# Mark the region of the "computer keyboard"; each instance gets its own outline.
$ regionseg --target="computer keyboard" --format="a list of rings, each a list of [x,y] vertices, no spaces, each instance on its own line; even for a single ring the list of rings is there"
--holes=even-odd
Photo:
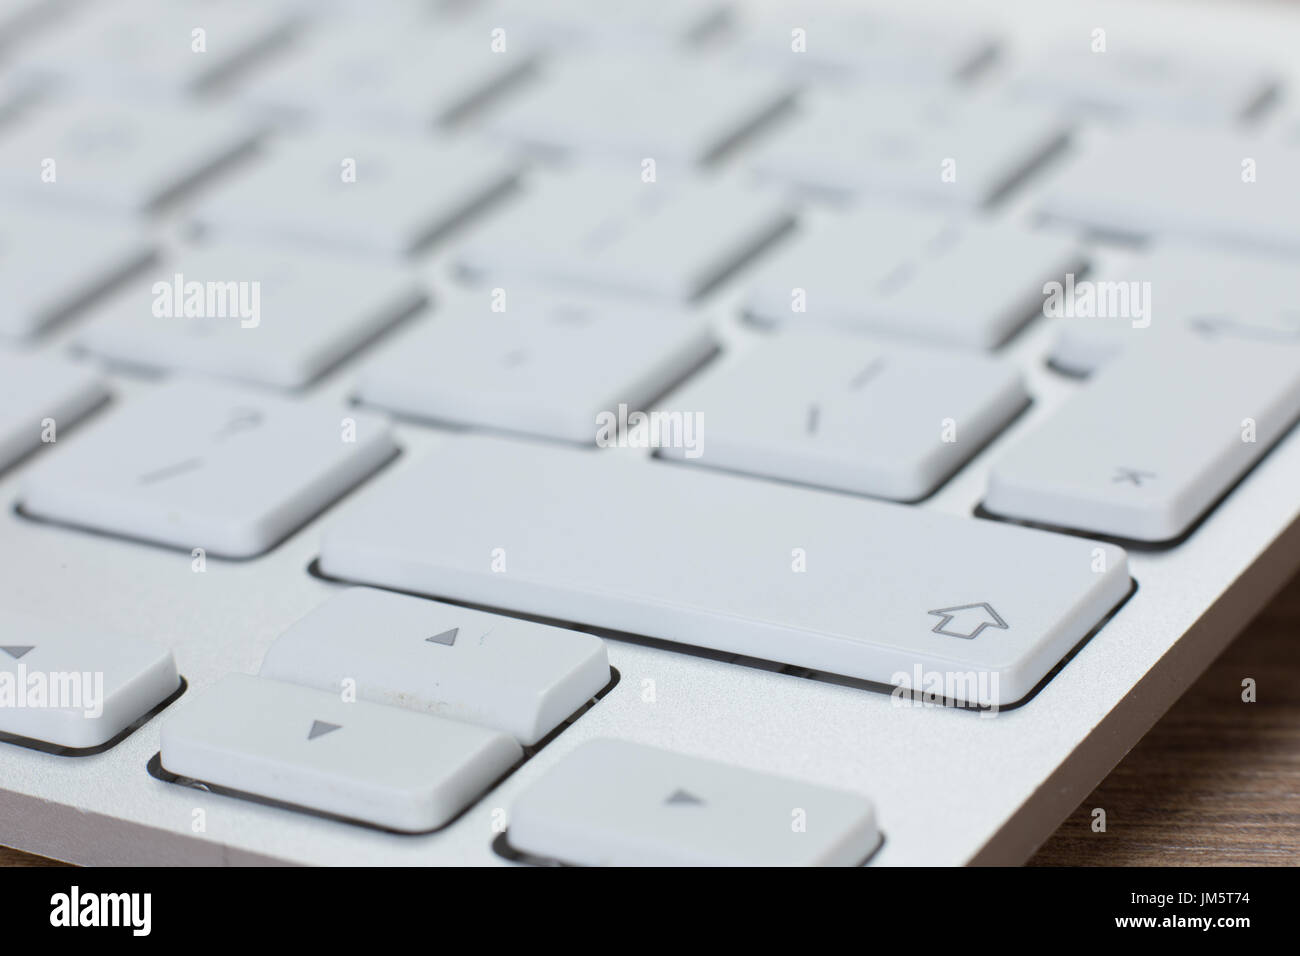
[[[1300,10],[1185,4],[927,3],[904,7],[725,2],[160,0],[0,4],[0,793],[0,841],[75,862],[556,865],[879,865],[1022,861],[1300,564],[1300,307],[1294,280],[1300,223],[1293,53]],[[1191,53],[1211,27],[1223,49]]]

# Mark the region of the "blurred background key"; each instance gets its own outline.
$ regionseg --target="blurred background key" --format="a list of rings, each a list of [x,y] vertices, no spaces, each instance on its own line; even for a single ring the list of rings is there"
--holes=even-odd
[[[1025,103],[1060,106],[1067,115],[1132,121],[1151,119],[1193,124],[1226,125],[1242,120],[1278,91],[1278,79],[1269,69],[1256,63],[1199,57],[1191,51],[1129,46],[1123,37],[1104,49],[1093,49],[1097,40],[1081,34],[1068,43],[1060,42],[1033,54],[1020,66],[1009,86],[1014,97]]]
[[[30,203],[135,217],[153,211],[246,152],[256,139],[256,129],[244,119],[220,108],[147,107],[86,99],[35,106],[0,134],[0,187]]]
[[[52,81],[80,90],[111,90],[144,98],[192,94],[208,88],[288,39],[297,19],[292,10],[283,4],[236,0],[132,0],[126,3],[109,2],[80,4],[67,24],[34,39],[18,58],[18,75]]]

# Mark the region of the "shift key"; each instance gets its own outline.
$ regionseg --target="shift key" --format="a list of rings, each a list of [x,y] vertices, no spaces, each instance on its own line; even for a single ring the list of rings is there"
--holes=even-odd
[[[961,701],[1002,706],[1021,699],[1128,594],[1130,582],[1123,550],[1061,535],[640,458],[612,450],[587,451],[475,436],[447,436],[421,460],[358,494],[326,529],[319,566],[329,576],[754,657],[885,684],[905,684],[918,666],[925,672],[963,676]]]

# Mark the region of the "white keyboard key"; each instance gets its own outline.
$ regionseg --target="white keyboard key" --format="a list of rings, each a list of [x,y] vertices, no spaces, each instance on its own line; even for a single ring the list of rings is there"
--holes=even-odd
[[[915,666],[951,676],[954,690],[1003,705],[1021,698],[1126,595],[1130,584],[1123,550],[1075,538],[635,457],[469,436],[449,436],[425,457],[349,502],[326,530],[320,560],[325,575],[655,637],[883,683],[909,680]],[[987,605],[1006,626],[970,629]],[[948,628],[932,612],[970,605]],[[1096,571],[1095,548],[1102,549],[1106,570]],[[456,502],[452,509],[430,509],[429,501]]]
[[[1110,234],[1147,239],[1159,237],[1180,238],[1295,255],[1300,254],[1300,190],[1295,189],[1294,174],[1300,166],[1300,149],[1272,145],[1265,141],[1200,130],[1135,127],[1113,132],[1086,149],[1054,178],[1039,208],[1048,218]]]
[[[454,264],[475,281],[502,288],[516,278],[682,303],[697,297],[791,227],[793,220],[782,200],[733,181],[688,178],[644,184],[633,166],[621,170],[590,168],[547,179],[477,230],[453,253]]]
[[[748,67],[786,73],[795,77],[817,81],[939,83],[957,80],[994,56],[995,43],[983,30],[949,19],[941,23],[867,10],[819,9],[802,4],[747,17],[735,46],[736,59]]]
[[[25,210],[8,203],[0,227],[0,312],[0,336],[18,338],[31,336],[93,298],[99,293],[150,260],[153,251],[141,235],[129,227]]]
[[[1010,92],[1019,100],[1045,106],[1059,106],[1073,116],[1089,114],[1108,119],[1152,119],[1191,123],[1224,125],[1241,119],[1276,90],[1277,78],[1257,64],[1246,62],[1223,62],[1192,55],[1187,51],[1128,45],[1127,38],[1120,38],[1101,52],[1093,52],[1091,32],[1081,33],[1068,43],[1049,44],[1029,60],[1010,82]]]
[[[1061,145],[1065,136],[1062,124],[1043,112],[947,95],[919,97],[894,93],[886,87],[812,97],[802,112],[754,148],[749,164],[764,178],[836,197],[875,195],[965,208],[989,203],[1002,195]]]
[[[272,247],[262,248],[222,244],[196,248],[157,268],[113,299],[77,337],[78,346],[120,364],[208,374],[294,389],[310,382],[417,307],[425,295],[411,278],[397,269],[348,260],[326,261]],[[222,296],[208,301],[209,290]]]
[[[768,75],[738,72],[706,60],[665,56],[646,57],[607,52],[570,55],[549,66],[541,79],[494,110],[485,123],[487,131],[508,141],[559,155],[576,154],[627,159],[630,168],[650,157],[659,165],[705,163],[788,105],[791,90],[784,84]]]
[[[411,134],[427,133],[435,124],[448,122],[521,78],[535,64],[535,53],[521,43],[511,43],[505,52],[494,53],[489,29],[475,30],[429,22],[397,23],[380,18],[378,22],[341,21],[321,27],[303,40],[296,50],[252,76],[240,98],[275,118],[353,124]]]
[[[340,694],[234,673],[184,699],[166,719],[161,728],[161,764],[168,772],[217,786],[403,832],[422,832],[445,825],[494,784],[522,755],[519,745],[506,735],[459,722],[362,701],[345,702]]]
[[[253,2],[202,2],[198,0],[133,0],[127,4],[99,3],[87,5],[58,29],[50,31],[22,52],[16,69],[23,76],[67,82],[79,89],[95,91],[108,87],[132,93],[189,93],[204,89],[283,41],[289,34],[293,19],[278,5]]]
[[[590,866],[858,866],[872,854],[881,840],[872,803],[863,796],[638,744],[599,738],[581,745],[529,787],[511,808],[508,836],[511,847],[545,859]],[[791,825],[797,817],[806,820],[806,830]]]
[[[1191,246],[1163,245],[1122,265],[1103,269],[1074,284],[1073,307],[1067,311],[1067,287],[1063,286],[1060,310],[1054,309],[1050,320],[1061,329],[1051,349],[1052,364],[1075,375],[1088,375],[1131,345],[1143,344],[1148,338],[1171,336],[1238,339],[1276,346],[1300,346],[1300,291],[1297,287],[1295,267],[1285,260],[1242,256]]]
[[[287,629],[266,652],[259,676],[340,693],[348,681],[358,698],[484,726],[510,734],[525,746],[535,744],[582,707],[611,680],[604,642],[592,635],[375,589],[353,587],[342,592]]]
[[[31,200],[75,208],[133,214],[148,211],[179,194],[250,147],[255,132],[245,121],[223,110],[190,106],[186,109],[132,106],[83,101],[58,103],[33,109],[0,138],[0,185]]]
[[[1076,241],[1007,223],[955,219],[895,206],[872,204],[810,224],[757,268],[744,307],[751,320],[768,325],[816,325],[916,339],[939,345],[991,349],[1003,343],[1040,310],[1043,284],[1082,269],[1082,258]]]
[[[97,747],[112,740],[178,690],[180,679],[170,650],[126,635],[54,625],[0,609],[0,733],[76,750]]]
[[[671,398],[669,407],[700,416],[704,438],[698,455],[681,446],[664,447],[659,454],[706,466],[788,480],[821,487],[906,501],[925,497],[992,439],[1029,401],[1017,369],[996,360],[941,351],[881,346],[846,336],[786,334],[767,339],[729,364],[704,375]]]
[[[60,430],[72,424],[104,401],[109,396],[104,381],[92,369],[40,356],[22,356],[0,351],[0,473],[24,455],[45,444],[57,443]]]
[[[1149,542],[1164,542],[1180,536],[1272,446],[1300,415],[1300,368],[1295,351],[1224,338],[1206,341],[1191,336],[1153,340],[1110,361],[1082,390],[994,464],[984,507],[999,515]]]
[[[509,187],[514,181],[514,167],[489,150],[462,142],[434,145],[365,135],[353,137],[325,135],[290,139],[272,145],[268,155],[212,192],[195,213],[200,224],[221,236],[246,236],[289,241],[317,248],[401,257],[423,245]]]
[[[325,404],[288,400],[226,387],[180,382],[160,387],[125,404],[71,444],[27,472],[20,504],[29,515],[185,549],[202,548],[211,556],[250,557],[268,549],[384,463],[396,450],[385,421],[374,415],[356,414]]]
[[[703,361],[716,347],[706,322],[689,313],[616,304],[606,300],[549,294],[539,295],[507,289],[506,312],[492,313],[488,294],[474,299],[462,295],[441,303],[427,321],[395,341],[361,371],[357,395],[365,403],[408,416],[535,435],[590,445],[596,440],[600,413],[617,413],[620,404],[639,411]]]

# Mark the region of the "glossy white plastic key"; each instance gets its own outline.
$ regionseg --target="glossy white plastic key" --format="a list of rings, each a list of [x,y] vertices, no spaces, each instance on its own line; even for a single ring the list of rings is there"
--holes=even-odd
[[[882,196],[959,208],[982,206],[1000,197],[1057,149],[1064,140],[1065,126],[1044,111],[948,94],[911,95],[880,86],[809,96],[799,114],[757,145],[745,161],[764,178],[816,193],[840,197]]]
[[[62,215],[7,203],[0,227],[0,302],[0,336],[24,339],[65,316],[149,260],[153,253],[147,240],[132,227]]]
[[[604,642],[592,635],[376,589],[350,587],[295,623],[275,641],[262,661],[260,676],[336,692],[350,686],[360,699],[467,722],[509,733],[525,746],[535,744],[583,706],[611,680]]]
[[[701,58],[651,58],[595,52],[569,55],[548,66],[541,79],[494,110],[485,123],[489,132],[511,143],[540,148],[549,153],[606,156],[625,160],[631,169],[648,157],[660,165],[691,165],[705,162],[774,115],[790,101],[790,86],[767,74],[738,72]]]
[[[585,451],[481,437],[449,436],[423,458],[359,494],[326,526],[319,563],[329,576],[629,632],[889,684],[909,680],[914,669],[975,676],[977,683],[960,692],[996,705],[1019,700],[1124,597],[1130,587],[1125,555],[1118,547],[1028,529],[650,460],[618,450]],[[430,501],[455,502],[444,508],[429,508]]]
[[[327,262],[282,247],[220,242],[186,251],[154,268],[109,301],[75,339],[80,347],[119,364],[201,373],[286,388],[301,388],[423,303],[426,294],[410,276],[388,265],[347,259]]]
[[[104,381],[94,369],[43,356],[28,356],[0,351],[0,472],[34,449],[44,446],[52,448],[58,440],[60,430],[74,423],[105,400],[109,395]]]
[[[1028,59],[1009,83],[1011,93],[1019,102],[1058,106],[1072,115],[1089,114],[1108,119],[1170,121],[1184,123],[1226,126],[1241,119],[1275,90],[1278,78],[1258,64],[1207,59],[1186,51],[1132,45],[1122,36],[1100,50],[1093,48],[1100,38],[1089,32],[1079,33],[1070,40],[1046,45]]]
[[[250,557],[266,550],[384,463],[396,450],[386,421],[378,416],[358,413],[321,403],[289,400],[239,389],[180,381],[135,397],[25,473],[20,498],[25,513],[37,517],[224,557]]]
[[[696,452],[682,446],[664,447],[660,455],[705,466],[788,480],[821,487],[906,501],[925,497],[996,435],[1029,401],[1017,369],[1000,361],[945,351],[881,345],[854,336],[792,333],[770,337],[732,362],[705,373],[668,400],[666,406],[700,418],[702,435]]]
[[[735,180],[666,174],[654,182],[642,182],[636,163],[584,168],[533,183],[528,192],[474,231],[453,253],[453,264],[483,285],[508,288],[512,281],[556,284],[572,289],[600,290],[679,303],[695,298],[790,228],[793,220],[783,200]]]
[[[1047,218],[1105,233],[1140,239],[1176,238],[1236,247],[1242,250],[1300,255],[1300,190],[1295,189],[1294,172],[1300,165],[1300,148],[1213,130],[1160,128],[1143,125],[1107,132],[1088,145],[1051,180],[1038,209]]]
[[[870,203],[808,223],[795,237],[754,268],[743,308],[749,317],[760,324],[787,326],[815,325],[923,341],[934,345],[989,349],[998,346],[1041,310],[1043,284],[1082,270],[1083,258],[1077,242],[1067,236],[1039,233],[1014,223],[976,219],[962,220],[887,203]]]
[[[994,463],[984,507],[998,515],[1149,542],[1168,541],[1183,533],[1300,418],[1300,367],[1295,350],[1224,337],[1175,336],[1136,345],[1108,363],[1075,396]]]
[[[271,146],[267,155],[211,193],[194,213],[198,222],[219,236],[259,238],[290,242],[313,248],[401,257],[427,242],[512,185],[514,167],[488,148],[461,142],[419,143],[370,135],[344,136],[324,134],[286,139]]]
[[[162,723],[160,760],[165,771],[210,784],[404,832],[426,831],[445,825],[488,788],[522,756],[520,746],[507,735],[464,723],[359,700],[345,703],[341,694],[242,674],[232,674],[185,697]]]
[[[105,86],[135,95],[186,94],[201,90],[226,77],[284,41],[292,29],[294,17],[283,5],[249,2],[208,3],[197,0],[134,0],[126,4],[93,4],[68,18],[66,23],[34,39],[19,55],[15,70],[19,76],[64,83],[81,90],[95,91]]]
[[[871,801],[860,795],[626,741],[599,739],[580,745],[522,793],[511,808],[507,836],[511,847],[544,859],[589,866],[858,866],[869,858],[881,840]]]
[[[1235,340],[1295,350],[1300,363],[1300,294],[1294,265],[1285,259],[1242,255],[1188,244],[1161,243],[1148,253],[1130,256],[1124,261],[1099,268],[1073,284],[1071,297],[1063,284],[1059,306],[1049,310],[1049,321],[1060,330],[1052,346],[1051,361],[1056,367],[1075,375],[1089,375],[1129,347],[1168,337],[1195,337],[1206,341]]]
[[[637,411],[700,363],[715,347],[710,330],[698,317],[671,308],[653,309],[606,299],[532,292],[511,286],[500,297],[457,295],[437,303],[433,313],[362,369],[357,392],[362,402],[404,415],[541,436],[590,445],[596,440],[600,414],[617,413],[620,404]],[[493,301],[500,303],[505,311],[493,312]]]
[[[225,108],[129,105],[92,100],[67,100],[36,107],[16,121],[0,143],[0,186],[33,203],[79,210],[139,215],[184,192],[250,147],[257,131],[243,118]]]
[[[96,628],[74,628],[0,610],[0,732],[59,747],[86,749],[107,743],[178,690],[179,676],[170,650],[133,636],[106,633]]]

